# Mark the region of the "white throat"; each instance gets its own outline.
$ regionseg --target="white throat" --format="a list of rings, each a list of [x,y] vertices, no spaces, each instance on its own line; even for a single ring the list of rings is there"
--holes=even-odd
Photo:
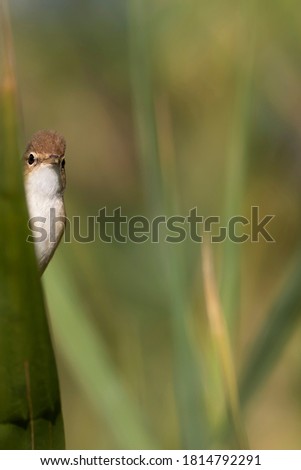
[[[59,165],[47,164],[42,163],[27,175],[25,183],[26,196],[32,233],[36,240],[35,245],[35,249],[41,271],[43,272],[51,258],[60,240],[64,230],[65,224],[64,220],[65,212],[64,208],[63,191],[64,190]]]

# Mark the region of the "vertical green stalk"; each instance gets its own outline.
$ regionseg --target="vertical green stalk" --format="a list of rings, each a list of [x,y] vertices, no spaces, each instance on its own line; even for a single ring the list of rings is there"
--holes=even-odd
[[[185,448],[205,448],[208,437],[207,417],[205,409],[201,379],[201,375],[188,331],[188,301],[185,289],[185,268],[183,254],[180,247],[169,246],[165,243],[158,246],[158,276],[162,276],[162,281],[166,286],[166,294],[168,299],[174,350],[173,351],[176,396],[180,422],[181,446]],[[149,211],[153,215],[165,214],[173,208],[174,204],[165,188],[164,183],[168,178],[161,173],[160,158],[158,148],[153,96],[151,65],[149,10],[151,3],[138,0],[128,0],[130,64],[132,87],[133,107],[144,188]]]
[[[222,310],[218,293],[216,280],[214,272],[211,248],[209,239],[205,239],[203,246],[202,253],[203,276],[206,305],[206,309],[210,327],[213,342],[217,352],[220,369],[222,374],[226,399],[227,410],[229,414],[235,437],[236,444],[240,449],[244,449],[248,448],[247,438],[243,423],[240,406],[238,388],[235,368],[230,340],[227,325]]]
[[[19,132],[17,106],[17,91],[13,63],[13,49],[7,7],[5,1],[1,0],[0,7],[1,34],[3,39],[3,72],[0,91],[0,162],[2,170],[0,174],[0,212],[1,216],[0,235],[0,376],[0,449],[60,449],[64,447],[64,435],[56,368],[47,323],[42,291],[33,248],[26,240],[27,234],[27,214],[23,184],[22,167],[18,145]]]
[[[162,207],[162,184],[155,119],[155,113],[153,100],[151,66],[150,31],[147,19],[147,11],[149,8],[149,2],[140,2],[136,0],[128,0],[129,9],[129,36],[130,58],[130,66],[132,89],[132,95],[137,142],[139,150],[140,166],[143,180],[145,197],[148,208],[156,214]]]
[[[231,217],[241,214],[244,193],[248,135],[253,61],[255,39],[254,26],[254,12],[256,5],[256,0],[249,2],[245,1],[242,10],[244,21],[246,25],[245,32],[245,36],[241,46],[241,59],[238,66],[237,83],[234,102],[233,113],[233,119],[231,124],[230,139],[227,158],[226,178],[224,219],[227,223]],[[239,296],[240,286],[240,245],[228,239],[223,243],[223,258],[221,278],[221,296],[223,308],[225,314],[231,331],[236,325],[237,314],[240,300]]]

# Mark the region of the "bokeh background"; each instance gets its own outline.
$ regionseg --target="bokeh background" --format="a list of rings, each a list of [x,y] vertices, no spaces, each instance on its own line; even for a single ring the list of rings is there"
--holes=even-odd
[[[188,240],[180,245],[119,243],[62,243],[43,279],[59,371],[67,444],[71,449],[239,447],[238,421],[242,422],[251,448],[292,449],[301,447],[301,333],[299,315],[301,308],[300,238],[301,210],[301,71],[300,67],[301,43],[300,4],[295,0],[244,1],[152,0],[29,0],[25,2],[10,0],[18,81],[24,126],[24,145],[34,131],[43,128],[56,129],[67,138],[67,177],[66,204],[69,217],[80,215],[82,235],[88,232],[87,216],[96,216],[100,208],[107,207],[108,213],[118,206],[126,216],[137,215],[186,214],[194,206],[202,216],[219,215],[224,222],[237,213],[249,217],[251,206],[259,206],[261,215],[276,215],[268,227],[276,243],[223,243],[210,246],[222,313],[230,340],[236,380],[240,388],[241,408],[231,419],[231,395],[227,398],[227,373],[217,338],[212,332],[205,299],[201,252],[204,247]]]

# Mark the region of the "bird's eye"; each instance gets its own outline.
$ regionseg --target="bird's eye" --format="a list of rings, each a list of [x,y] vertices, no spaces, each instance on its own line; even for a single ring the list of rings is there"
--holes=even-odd
[[[27,160],[29,165],[31,165],[35,162],[35,158],[33,154],[31,154],[28,156],[28,160]]]
[[[61,162],[61,168],[64,169],[65,167],[65,158],[63,158]]]

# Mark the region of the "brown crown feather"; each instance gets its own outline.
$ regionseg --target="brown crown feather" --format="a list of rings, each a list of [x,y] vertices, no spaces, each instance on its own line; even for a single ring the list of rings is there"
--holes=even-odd
[[[24,156],[28,155],[30,152],[34,152],[37,154],[42,154],[63,156],[65,154],[66,144],[64,137],[54,131],[46,130],[40,130],[33,135],[31,139],[26,148]]]

